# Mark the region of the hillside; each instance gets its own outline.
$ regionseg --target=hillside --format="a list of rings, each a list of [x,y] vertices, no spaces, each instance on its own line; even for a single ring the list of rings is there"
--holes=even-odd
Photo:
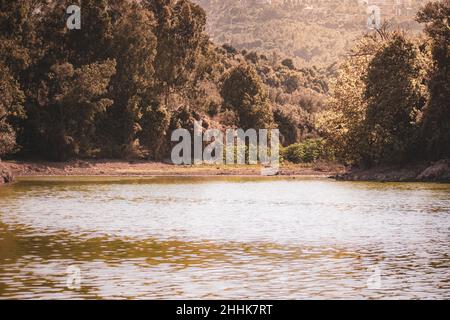
[[[382,21],[387,21],[394,26],[413,32],[421,31],[420,25],[414,20],[417,10],[427,1],[413,0],[384,0],[372,1],[350,0],[339,1],[321,0],[193,0],[207,11],[207,31],[216,43],[226,43],[240,49],[263,51],[268,51],[275,55],[293,57],[296,63],[303,65],[327,66],[335,62],[337,58],[343,56],[352,47],[354,40],[367,30],[367,2],[371,5],[376,5],[380,7]]]

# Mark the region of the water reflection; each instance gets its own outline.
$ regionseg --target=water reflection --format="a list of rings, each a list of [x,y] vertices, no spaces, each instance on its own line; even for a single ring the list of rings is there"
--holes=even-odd
[[[0,298],[131,298],[226,298],[278,299],[323,298],[450,298],[449,220],[450,206],[450,189],[448,185],[418,184],[339,183],[327,180],[261,179],[256,180],[231,178],[212,180],[203,178],[101,179],[84,178],[80,180],[69,179],[23,181],[11,187],[0,189]],[[78,266],[81,271],[81,290],[67,289],[67,266]],[[374,268],[380,270],[382,282],[380,288],[368,288],[367,283]]]

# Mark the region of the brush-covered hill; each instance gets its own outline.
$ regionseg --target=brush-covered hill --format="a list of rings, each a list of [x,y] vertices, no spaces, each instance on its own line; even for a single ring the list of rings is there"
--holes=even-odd
[[[375,4],[380,8],[382,21],[387,21],[394,26],[413,32],[421,31],[421,26],[414,20],[418,9],[428,1],[421,0],[343,0],[339,1],[329,0],[192,0],[204,8],[207,13],[207,31],[213,40],[220,44],[227,43],[239,49],[254,50],[261,52],[265,51],[284,56],[293,57],[295,62],[302,66],[306,64],[321,66],[332,64],[352,47],[354,40],[367,31],[368,7]]]

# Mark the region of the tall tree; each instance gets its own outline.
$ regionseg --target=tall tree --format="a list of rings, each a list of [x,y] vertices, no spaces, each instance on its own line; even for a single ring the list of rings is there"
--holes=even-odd
[[[432,46],[432,52],[434,63],[434,67],[431,72],[428,84],[430,92],[430,100],[424,111],[423,136],[426,146],[424,153],[431,159],[437,159],[450,157],[450,0],[429,2],[425,6],[418,14],[418,21],[426,24],[425,31],[431,40]]]
[[[199,6],[187,0],[146,0],[143,4],[153,12],[157,21],[155,32],[158,40],[155,61],[155,74],[157,81],[156,92],[164,95],[164,102],[167,106],[168,98],[173,89],[181,87],[185,85],[196,66],[196,63],[202,48],[207,45],[207,38],[204,32],[206,24],[206,15],[203,9]]]
[[[10,73],[8,68],[1,63],[0,64],[0,157],[12,151],[16,145],[16,131],[11,124],[14,118],[20,118],[24,117],[24,108],[23,110],[24,95],[17,82]]]
[[[246,64],[240,64],[228,72],[225,76],[221,92],[225,105],[236,111],[239,117],[239,124],[244,129],[254,128],[255,129],[263,129],[268,128],[273,125],[273,115],[269,103],[268,97],[261,80],[254,68]]]
[[[33,46],[36,42],[35,24],[37,20],[37,15],[33,12],[44,2],[39,0],[30,1],[22,0],[12,1],[0,0],[0,155],[3,155],[13,150],[16,145],[16,138],[17,134],[20,129],[19,123],[25,117],[25,113],[23,105],[25,101],[25,96],[21,84],[24,80],[28,78],[28,71],[33,59]]]
[[[108,113],[106,121],[102,128],[102,135],[107,144],[117,146],[113,151],[112,156],[122,156],[131,152],[139,133],[142,129],[141,124],[141,119],[155,83],[155,60],[157,39],[152,30],[156,24],[152,12],[143,8],[138,3],[128,5],[123,5],[115,26],[111,52],[113,57],[117,62],[117,72],[111,81],[110,92],[114,104]]]
[[[96,134],[95,121],[99,113],[104,113],[113,102],[107,97],[107,89],[111,78],[115,72],[115,60],[107,60],[107,61],[86,65],[76,69],[70,63],[57,64],[53,65],[46,77],[41,83],[38,100],[40,111],[29,121],[35,130],[32,140],[35,153],[50,157],[55,160],[65,160],[74,156],[91,156],[94,148],[93,144]]]
[[[142,120],[142,130],[140,134],[140,140],[141,144],[149,149],[149,159],[161,160],[165,153],[165,147],[167,140],[167,132],[169,128],[170,120],[170,114],[164,106],[153,100],[148,107],[144,109]]]
[[[394,32],[375,55],[369,64],[367,74],[365,78],[366,86],[365,97],[367,101],[367,107],[365,123],[367,130],[368,148],[368,159],[374,164],[381,162],[400,162],[411,161],[416,155],[419,129],[422,110],[427,100],[428,94],[425,79],[429,62],[425,48],[420,48],[417,44],[406,38],[402,33]]]
[[[101,70],[104,61],[115,61],[115,70],[108,81],[106,96],[113,104],[95,118],[97,135],[95,141],[104,155],[122,157],[137,139],[137,134],[140,130],[140,121],[144,106],[142,100],[147,98],[154,82],[154,61],[156,45],[156,38],[152,31],[155,25],[153,13],[144,9],[140,3],[115,0],[87,0],[82,2],[81,9],[82,24],[80,30],[69,30],[66,26],[66,8],[73,2],[68,0],[56,0],[41,9],[44,14],[37,28],[45,52],[31,73],[36,74],[35,89],[31,90],[29,108],[30,122],[28,136],[28,145],[36,145],[35,137],[40,137],[36,132],[41,127],[36,125],[43,119],[42,108],[36,107],[40,102],[40,97],[35,94],[42,85],[42,74],[53,74],[50,69],[57,65],[70,64],[75,71],[97,64]],[[27,84],[32,86],[32,81]],[[103,83],[101,78],[98,82]]]

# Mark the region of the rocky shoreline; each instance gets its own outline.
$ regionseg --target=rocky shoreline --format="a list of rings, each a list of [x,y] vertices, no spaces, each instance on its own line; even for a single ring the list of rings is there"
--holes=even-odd
[[[394,182],[431,182],[450,183],[450,159],[445,159],[432,163],[423,163],[400,166],[384,166],[367,169],[352,169],[344,173],[334,176],[335,179],[341,181],[359,181]]]

